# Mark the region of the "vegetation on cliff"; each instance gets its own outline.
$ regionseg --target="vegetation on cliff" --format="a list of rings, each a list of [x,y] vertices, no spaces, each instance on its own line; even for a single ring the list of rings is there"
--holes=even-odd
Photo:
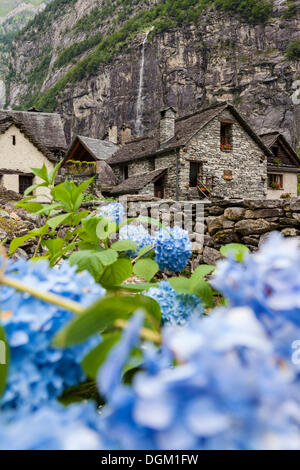
[[[156,5],[141,9],[129,19],[124,22],[136,9],[137,4],[136,0],[106,0],[101,8],[92,10],[89,14],[80,19],[74,27],[76,33],[80,32],[95,31],[117,9],[118,14],[113,21],[114,25],[105,37],[99,32],[80,42],[75,43],[62,50],[54,65],[55,69],[64,66],[86,51],[93,49],[88,55],[78,62],[53,86],[37,98],[23,101],[22,106],[32,104],[45,111],[53,111],[57,105],[57,95],[68,85],[77,82],[96,73],[100,65],[109,63],[116,54],[125,48],[128,42],[134,38],[139,32],[148,27],[154,26],[153,34],[186,24],[197,23],[206,8],[213,7],[231,13],[240,15],[244,21],[252,23],[263,23],[267,21],[272,10],[272,4],[268,1],[249,0],[241,2],[237,0],[162,0]],[[70,4],[76,0],[54,0],[23,32],[29,40],[28,34],[34,34],[45,28],[50,17],[49,12],[58,12],[59,8]]]

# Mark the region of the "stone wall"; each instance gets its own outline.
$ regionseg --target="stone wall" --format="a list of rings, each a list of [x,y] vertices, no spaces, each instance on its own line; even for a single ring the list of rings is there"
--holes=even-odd
[[[164,225],[180,225],[189,230],[194,252],[193,261],[196,265],[200,263],[214,264],[221,257],[219,250],[221,246],[230,243],[241,243],[247,245],[251,252],[255,252],[272,231],[279,231],[286,237],[300,237],[300,198],[295,198],[283,200],[247,199],[233,201],[227,200],[205,203],[198,201],[185,201],[163,200],[148,196],[137,196],[125,196],[119,199],[127,209],[127,217],[136,217],[140,215],[148,216],[161,221]],[[156,226],[151,230],[157,230]]]

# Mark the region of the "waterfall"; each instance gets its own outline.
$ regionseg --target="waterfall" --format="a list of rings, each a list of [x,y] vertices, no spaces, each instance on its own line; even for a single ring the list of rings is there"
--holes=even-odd
[[[139,136],[142,134],[143,128],[142,122],[143,106],[143,97],[144,79],[145,57],[145,46],[147,42],[149,34],[154,28],[153,26],[151,29],[147,31],[142,45],[142,53],[140,65],[139,80],[139,86],[137,102],[136,107],[136,126],[135,124],[136,135]]]

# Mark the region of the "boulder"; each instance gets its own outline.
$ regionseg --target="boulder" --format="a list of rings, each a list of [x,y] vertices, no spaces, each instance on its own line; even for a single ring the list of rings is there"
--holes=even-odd
[[[268,209],[267,207],[267,209],[247,210],[246,210],[245,214],[245,218],[248,219],[256,219],[271,218],[275,218],[280,216],[283,214],[283,210],[279,208],[272,208]]]
[[[218,230],[223,229],[223,216],[214,217],[210,216],[211,217],[207,217],[206,221],[209,234],[212,235],[214,235]]]
[[[291,218],[283,217],[279,219],[280,225],[282,227],[288,226],[293,227],[298,226],[299,224],[297,220],[293,218]]]
[[[259,199],[251,200],[245,199],[243,205],[248,208],[253,210],[258,209],[266,209],[281,208],[283,205],[284,201],[279,199],[277,200],[269,200]]]
[[[226,230],[218,231],[213,237],[214,240],[216,245],[222,245],[230,243],[240,243],[241,240],[239,235],[235,230],[229,229],[230,230]]]
[[[294,228],[290,228],[288,227],[282,230],[281,229],[281,234],[285,237],[294,237],[299,235],[300,234],[299,230],[298,230]]]
[[[296,212],[300,212],[300,198],[296,198],[298,199],[293,199],[291,200],[289,205],[291,210],[291,211]]]
[[[270,224],[266,221],[263,219],[249,219],[247,220],[242,220],[236,223],[235,228],[235,230],[243,235],[262,234],[270,230]]]
[[[216,249],[206,246],[203,251],[203,262],[206,264],[215,265],[222,257],[222,256],[219,251],[216,250]]]
[[[234,221],[238,221],[244,218],[245,210],[244,208],[238,207],[228,207],[230,208],[226,208],[224,212],[224,216],[229,220]]]

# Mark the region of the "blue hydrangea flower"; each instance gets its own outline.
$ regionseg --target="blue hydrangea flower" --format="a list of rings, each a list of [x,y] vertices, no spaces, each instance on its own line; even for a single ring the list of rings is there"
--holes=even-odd
[[[11,353],[11,361],[6,389],[1,401],[3,408],[22,408],[30,410],[39,408],[42,404],[58,397],[65,388],[76,384],[85,379],[80,363],[83,358],[100,340],[100,336],[94,337],[82,344],[71,348],[61,349],[53,347],[51,343],[57,331],[72,319],[72,313],[52,304],[44,302],[28,294],[17,292],[12,288],[2,285],[1,295],[2,323],[5,329]],[[76,267],[70,267],[68,263],[64,263],[58,268],[49,268],[47,260],[34,263],[24,260],[20,260],[14,263],[9,261],[6,271],[7,275],[20,280],[30,286],[34,286],[43,292],[51,292],[78,302],[85,306],[89,305],[105,294],[104,289],[95,283],[91,275],[86,272],[76,274]]]
[[[300,431],[300,410],[291,379],[291,371],[276,362],[272,354],[272,345],[264,330],[251,309],[222,309],[207,318],[192,322],[182,328],[168,326],[164,334],[163,350],[156,354],[156,362],[162,363],[162,354],[169,349],[178,364],[175,368],[167,367],[153,367],[155,360],[155,353],[151,352],[152,360],[145,361],[146,367],[150,362],[151,368],[136,374],[132,387],[120,385],[104,409],[100,425],[120,449],[144,449],[149,450],[172,449],[197,449],[201,450],[222,449],[295,449],[299,447]]]
[[[232,259],[220,261],[211,285],[218,290],[228,299],[231,306],[247,306],[251,307],[268,332],[272,336],[278,350],[286,357],[290,357],[292,352],[291,347],[292,342],[300,337],[300,251],[298,247],[298,241],[294,239],[285,239],[278,233],[273,233],[257,253],[248,256],[243,263],[239,263]]]
[[[102,449],[104,445],[98,429],[99,416],[94,405],[90,403],[84,404],[77,404],[66,407],[52,402],[51,406],[46,405],[30,415],[24,415],[20,414],[11,421],[3,412],[0,419],[0,450],[97,450]]]
[[[185,268],[192,253],[192,245],[187,231],[176,226],[168,231],[162,229],[155,233],[156,256],[155,259],[162,271],[165,269],[171,272],[179,272]]]
[[[134,256],[144,247],[150,245],[154,245],[154,240],[148,232],[142,225],[137,225],[129,224],[122,227],[119,232],[119,240],[129,240],[133,241],[137,243],[137,251],[134,253],[129,252],[130,256]]]
[[[97,213],[98,217],[104,217],[109,219],[111,223],[115,222],[118,226],[121,223],[125,215],[123,205],[119,203],[113,202],[101,207]]]
[[[137,346],[140,340],[140,331],[143,324],[144,314],[143,312],[138,312],[131,318],[125,331],[121,339],[115,348],[113,348],[99,373],[98,382],[102,395],[107,397],[112,396],[117,387],[120,385],[123,368],[132,349]]]
[[[201,316],[204,312],[201,299],[196,296],[176,292],[171,286],[168,281],[163,281],[159,283],[157,288],[155,287],[149,289],[146,294],[156,300],[160,304],[162,315],[162,324],[168,323],[172,324],[185,325],[192,318],[193,314]]]

